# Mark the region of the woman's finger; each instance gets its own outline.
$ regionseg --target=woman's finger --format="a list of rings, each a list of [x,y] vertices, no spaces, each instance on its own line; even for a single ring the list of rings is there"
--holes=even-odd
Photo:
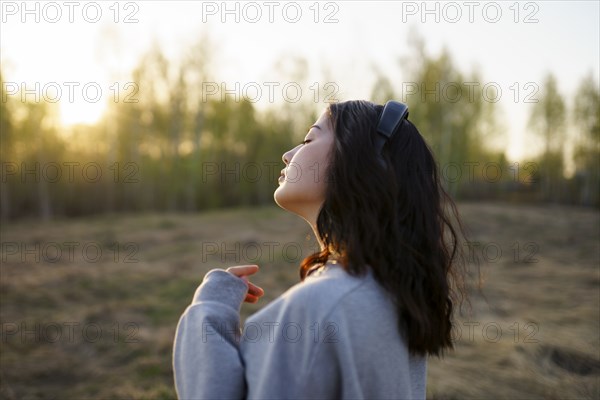
[[[259,298],[259,297],[251,295],[252,294],[247,294],[244,301],[250,303],[254,303],[258,302]]]
[[[234,275],[239,277],[247,283],[248,287],[248,294],[253,296],[257,302],[259,297],[264,296],[264,290],[258,286],[250,282],[248,276],[256,273],[259,269],[258,265],[244,265],[240,266],[229,267],[226,271]]]
[[[253,303],[257,302],[264,294],[264,290],[258,286],[250,282],[248,276],[256,273],[259,269],[258,265],[243,265],[241,266],[228,267],[226,271],[236,276],[241,278],[246,283],[248,287],[248,291],[246,297],[244,301],[248,302]]]
[[[264,295],[264,290],[258,286],[250,282],[248,282],[248,293],[249,293],[255,296],[260,297]]]
[[[239,277],[247,275],[251,275],[257,272],[259,269],[258,265],[243,265],[239,266],[236,266],[227,268],[226,271],[231,273],[234,275]]]

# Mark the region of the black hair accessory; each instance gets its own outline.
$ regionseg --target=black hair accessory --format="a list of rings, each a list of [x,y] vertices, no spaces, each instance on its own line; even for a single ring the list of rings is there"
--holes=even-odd
[[[384,145],[392,136],[409,114],[407,105],[390,99],[385,105],[377,125],[377,132],[378,134],[375,140],[375,146],[377,151],[380,156]]]

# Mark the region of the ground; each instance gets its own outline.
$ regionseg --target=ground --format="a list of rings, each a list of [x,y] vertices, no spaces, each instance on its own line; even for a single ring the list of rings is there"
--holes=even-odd
[[[0,397],[4,399],[105,399],[114,398],[165,399],[174,397],[171,361],[172,344],[176,323],[207,270],[241,264],[259,264],[261,271],[252,279],[267,292],[258,304],[243,304],[242,321],[299,281],[298,264],[316,246],[312,232],[303,220],[272,206],[193,214],[116,215],[44,222],[29,220],[1,225],[2,258],[0,284],[1,314]],[[458,207],[470,235],[471,244],[465,247],[471,263],[471,312],[466,304],[455,325],[455,348],[443,359],[429,358],[427,394],[429,398],[599,398],[600,392],[600,213],[596,210],[549,205],[530,206],[495,203],[459,203]],[[478,276],[481,280],[481,290],[477,289]]]

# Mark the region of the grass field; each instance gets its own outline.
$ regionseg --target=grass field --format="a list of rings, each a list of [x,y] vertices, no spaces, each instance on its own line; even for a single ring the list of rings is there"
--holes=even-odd
[[[315,247],[314,237],[304,221],[277,208],[267,207],[192,214],[108,216],[43,223],[31,220],[1,226],[2,258],[0,285],[1,314],[0,397],[4,399],[166,399],[175,397],[171,363],[172,344],[176,323],[206,271],[246,263],[259,263],[261,271],[253,280],[267,292],[258,304],[243,304],[242,320],[298,282],[298,262]],[[443,399],[464,398],[575,398],[596,399],[600,397],[600,213],[594,210],[553,206],[519,206],[491,203],[462,203],[458,206],[471,235],[473,255],[481,261],[482,293],[472,290],[472,314],[465,313],[457,319],[456,348],[444,360],[429,359],[427,397]]]

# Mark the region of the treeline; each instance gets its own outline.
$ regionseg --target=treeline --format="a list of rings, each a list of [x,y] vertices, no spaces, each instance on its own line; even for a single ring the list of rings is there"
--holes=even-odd
[[[103,119],[93,126],[79,125],[65,132],[58,121],[56,104],[43,101],[21,101],[20,96],[7,93],[3,74],[0,110],[1,147],[0,154],[2,165],[0,206],[2,220],[26,217],[78,216],[106,212],[173,211],[195,211],[219,207],[270,204],[282,166],[281,154],[298,143],[326,105],[306,96],[297,102],[285,101],[260,111],[248,98],[206,96],[206,82],[220,82],[207,61],[211,57],[208,44],[201,42],[178,61],[168,60],[158,47],[153,48],[132,72],[127,93],[117,101],[111,102]],[[555,201],[598,206],[599,114],[599,88],[591,77],[583,80],[570,112],[551,75],[543,84],[531,118],[531,132],[543,139],[545,147],[541,157],[523,164],[507,163],[504,151],[492,151],[487,143],[507,137],[497,119],[496,103],[487,99],[494,94],[481,87],[465,87],[464,82],[481,82],[477,73],[464,74],[453,65],[450,55],[445,53],[436,58],[426,54],[418,42],[410,62],[402,87],[380,73],[372,91],[371,100],[382,103],[391,98],[406,99],[410,108],[410,117],[430,144],[437,156],[444,183],[457,199],[489,198],[522,201]],[[576,173],[571,179],[564,178],[565,158],[563,143],[574,139]],[[307,87],[307,62],[297,59],[289,79]],[[566,137],[565,128],[571,124],[577,128],[577,137]],[[424,93],[437,85],[445,90],[437,96]],[[474,95],[459,97],[451,91],[472,90]]]
[[[411,78],[402,82],[402,87],[394,86],[389,78],[380,74],[372,94],[373,100],[382,102],[389,98],[403,98],[409,105],[410,117],[433,148],[449,191],[458,199],[495,199],[519,202],[548,202],[600,207],[600,87],[591,73],[582,79],[573,99],[569,99],[559,92],[556,78],[550,73],[540,82],[519,82],[504,90],[503,96],[510,96],[512,101],[531,106],[528,124],[528,135],[542,143],[539,156],[518,162],[507,162],[505,152],[491,151],[490,142],[508,143],[508,121],[499,121],[497,104],[502,95],[495,90],[501,86],[494,82],[487,82],[477,73],[465,74],[454,67],[450,54],[445,50],[437,59],[426,54],[422,39],[416,38],[410,42],[414,44],[414,55],[405,61]],[[571,177],[566,176],[567,161],[574,163],[574,172]]]
[[[110,100],[105,117],[95,126],[78,125],[65,132],[58,122],[57,105],[46,102],[21,102],[18,95],[7,95],[2,81],[2,198],[1,211],[3,219],[31,216],[47,219],[53,216],[77,216],[98,213],[129,211],[192,211],[225,206],[266,204],[271,201],[283,163],[280,156],[303,136],[306,129],[316,119],[315,108],[310,103],[292,104],[259,112],[251,101],[228,96],[224,102],[219,96],[204,96],[202,83],[218,81],[207,70],[206,44],[201,44],[190,50],[187,58],[177,63],[169,62],[158,47],[153,48],[142,60],[123,85],[120,101]]]

